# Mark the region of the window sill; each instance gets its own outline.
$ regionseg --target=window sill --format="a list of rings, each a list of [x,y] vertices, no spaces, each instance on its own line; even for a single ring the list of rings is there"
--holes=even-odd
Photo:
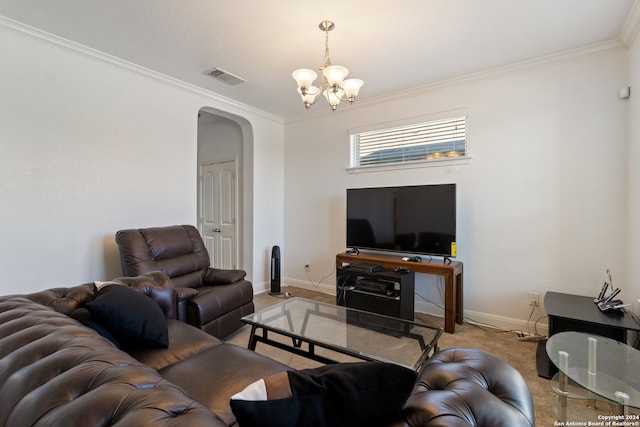
[[[408,169],[423,168],[435,167],[452,166],[471,164],[471,156],[465,156],[463,157],[437,159],[425,161],[418,161],[402,163],[372,165],[368,166],[363,166],[348,168],[346,169],[347,173],[353,174],[367,172],[373,172]]]

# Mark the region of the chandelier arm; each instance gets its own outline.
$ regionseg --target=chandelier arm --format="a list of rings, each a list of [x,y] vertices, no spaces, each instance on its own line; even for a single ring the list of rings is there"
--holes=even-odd
[[[318,91],[318,92],[314,98],[312,102],[308,103],[308,108],[313,105],[321,98],[322,92],[322,88],[320,87]]]
[[[338,85],[335,87],[330,87],[329,90],[331,90],[332,94],[341,101],[348,101],[349,103],[353,103],[355,99],[355,97],[350,97],[346,95],[346,92],[342,86]],[[339,96],[340,91],[342,91],[342,96]]]
[[[327,82],[327,90],[330,90],[332,94],[342,101],[349,101],[351,102],[348,96],[346,96],[346,91],[341,85],[329,86]],[[341,92],[342,92],[342,96],[337,95]]]
[[[346,96],[346,94],[342,94],[344,95],[342,96],[338,96],[336,92],[336,96],[342,101],[347,101],[351,102],[354,100],[350,100],[349,97]],[[337,87],[343,91],[343,93],[344,93],[344,89],[343,89],[339,86]]]

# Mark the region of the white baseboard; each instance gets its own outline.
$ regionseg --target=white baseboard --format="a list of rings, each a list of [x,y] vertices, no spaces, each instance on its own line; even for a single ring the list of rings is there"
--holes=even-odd
[[[520,331],[526,334],[537,332],[539,335],[548,336],[548,324],[540,322],[534,326],[535,321],[540,317],[540,313],[534,313],[532,320],[528,323],[526,319],[519,319],[502,316],[465,309],[464,312],[464,321],[470,323],[494,328],[507,331]],[[304,289],[325,293],[331,295],[336,295],[336,288],[334,284],[316,283],[312,283],[308,281],[288,278],[283,280],[283,286],[293,286]],[[443,310],[423,301],[416,299],[415,304],[415,311],[443,318]]]
[[[464,322],[498,329],[506,331],[521,331],[526,335],[535,333],[537,328],[537,334],[547,336],[548,334],[548,324],[540,322],[536,325],[534,325],[536,319],[540,318],[540,314],[535,315],[528,324],[527,320],[513,318],[465,309],[464,312]],[[415,305],[415,311],[439,317],[443,317],[443,310],[425,302],[416,300]]]

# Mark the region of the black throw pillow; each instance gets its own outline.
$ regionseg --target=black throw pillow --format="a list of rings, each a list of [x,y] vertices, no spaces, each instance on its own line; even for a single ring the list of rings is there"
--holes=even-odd
[[[328,365],[318,368],[287,372],[274,375],[275,378],[287,375],[290,388],[289,397],[283,397],[280,380],[265,379],[267,395],[275,395],[280,397],[272,400],[244,400],[240,397],[234,396],[230,402],[232,410],[239,424],[243,427],[333,427],[337,426],[364,427],[386,426],[399,417],[401,408],[413,388],[416,378],[416,372],[395,364],[376,362],[358,362]]]
[[[81,322],[83,325],[93,329],[97,332],[102,336],[110,341],[118,348],[120,348],[120,344],[116,338],[110,333],[108,329],[103,326],[100,322],[93,318],[91,314],[87,308],[82,307],[77,309],[70,313],[70,317],[71,317]]]
[[[160,306],[152,299],[143,294],[123,285],[112,284],[104,287],[99,290],[94,300],[85,305],[92,317],[111,333],[123,347],[155,347],[164,348],[168,347],[168,331],[166,319]]]

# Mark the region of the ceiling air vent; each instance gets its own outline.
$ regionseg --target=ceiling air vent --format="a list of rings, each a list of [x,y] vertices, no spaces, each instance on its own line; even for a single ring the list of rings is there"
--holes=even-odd
[[[219,68],[215,68],[207,72],[209,73],[207,74],[227,84],[231,85],[235,85],[240,84],[246,82],[245,80],[239,77]]]

